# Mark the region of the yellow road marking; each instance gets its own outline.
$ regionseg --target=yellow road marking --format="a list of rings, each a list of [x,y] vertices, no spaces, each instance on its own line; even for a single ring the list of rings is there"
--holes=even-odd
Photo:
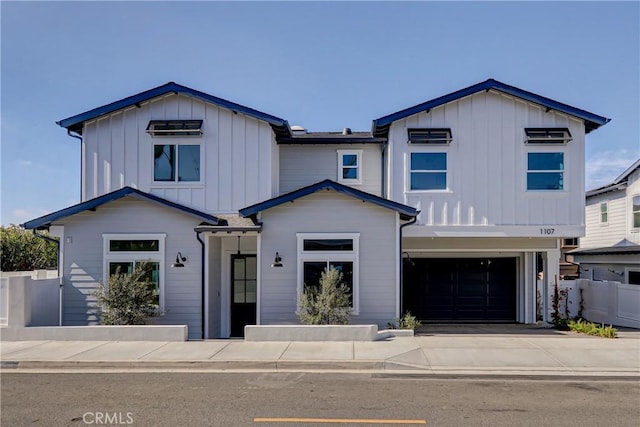
[[[425,425],[427,424],[426,420],[413,420],[391,419],[342,419],[320,418],[254,418],[254,423],[267,423],[271,422],[288,423],[332,423],[355,424],[416,424]]]

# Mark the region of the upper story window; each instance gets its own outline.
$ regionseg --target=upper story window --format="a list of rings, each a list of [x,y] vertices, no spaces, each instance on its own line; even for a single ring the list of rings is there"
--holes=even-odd
[[[525,128],[526,140],[524,141],[528,144],[565,144],[572,140],[572,137],[568,128]]]
[[[577,247],[578,245],[578,238],[566,238],[564,239],[563,240],[563,246],[566,247]]]
[[[416,128],[414,129],[408,129],[408,143],[413,144],[449,144],[452,140],[451,128]]]
[[[201,136],[202,134],[202,120],[151,120],[147,127],[146,132],[155,137],[160,136],[168,137]]]
[[[600,222],[603,226],[604,225],[608,223],[608,206],[607,202],[604,202],[600,204]]]
[[[412,152],[410,156],[409,180],[410,184],[410,190],[414,191],[419,190],[447,190],[447,153],[438,152],[436,153],[420,153]]]
[[[159,182],[197,182],[201,181],[200,166],[201,166],[200,155],[201,148],[199,144],[154,144],[154,181]]]
[[[636,228],[640,228],[640,195],[639,195],[632,197],[632,211],[633,227]]]
[[[362,184],[362,150],[338,150],[338,182],[345,184]]]
[[[564,190],[564,173],[565,169],[564,162],[564,153],[560,152],[547,153],[528,153],[527,172],[527,190]]]

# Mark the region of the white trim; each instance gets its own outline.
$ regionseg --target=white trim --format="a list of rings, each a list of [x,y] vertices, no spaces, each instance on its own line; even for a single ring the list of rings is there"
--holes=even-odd
[[[159,308],[164,311],[165,305],[165,274],[166,254],[165,247],[166,233],[148,233],[144,234],[112,233],[103,233],[103,282],[106,286],[108,282],[108,268],[109,262],[124,262],[151,261],[159,263]],[[108,249],[110,240],[158,240],[158,252],[146,251],[122,251],[112,252]]]
[[[362,156],[363,150],[337,150],[337,182],[344,184],[357,185],[361,185],[362,183],[363,166],[362,161]],[[342,161],[344,155],[356,155],[357,163],[355,167],[357,171],[357,179],[347,179],[343,178],[343,170],[345,167]],[[347,168],[355,168],[350,166]]]
[[[262,252],[261,247],[261,236],[260,232],[257,236],[256,249],[257,247],[256,256],[257,270],[256,275],[257,273],[256,281],[257,279],[256,292],[256,325],[261,325],[261,272],[262,268],[261,255]]]
[[[402,256],[400,250],[401,250],[400,235],[400,215],[396,215],[396,224],[395,231],[396,229],[395,253],[396,263],[395,261],[396,273],[396,281],[395,292],[396,296],[395,301],[396,305],[395,310],[395,317],[399,319],[401,315],[400,310],[400,290],[402,285],[401,268]]]
[[[220,334],[221,338],[230,338],[231,318],[230,308],[231,302],[231,255],[237,254],[237,249],[221,249],[221,286],[220,329]],[[241,255],[254,255],[258,256],[257,251],[253,250],[242,250]],[[259,300],[259,296],[256,297],[256,308]],[[259,265],[256,266],[259,272]],[[259,279],[257,285],[259,287]]]
[[[359,315],[359,241],[360,233],[296,233],[297,241],[297,295],[302,295],[303,291],[303,272],[304,262],[320,262],[345,261],[353,263],[353,276],[352,315]],[[304,251],[303,246],[305,239],[351,239],[353,242],[353,250],[339,251]],[[298,300],[296,303],[296,311],[300,310]]]
[[[150,159],[151,163],[150,174],[150,188],[182,188],[187,187],[204,188],[206,180],[205,173],[205,161],[206,159],[205,144],[199,141],[187,140],[183,141],[179,140],[165,141],[157,141],[151,141],[150,148]],[[200,148],[199,171],[200,181],[178,181],[178,174],[179,170],[178,165],[179,151],[176,147],[176,158],[175,162],[176,166],[176,175],[174,181],[155,181],[155,145],[174,145],[177,147],[181,145],[196,145]]]
[[[567,180],[569,168],[569,157],[567,151],[564,147],[536,145],[526,144],[527,148],[525,152],[523,169],[525,172],[523,183],[523,189],[526,193],[537,194],[543,193],[550,194],[558,194],[568,193],[570,189],[568,178]],[[562,181],[563,185],[562,189],[541,189],[543,190],[534,189],[530,190],[528,187],[528,176],[529,172],[534,173],[562,173]],[[559,153],[563,154],[563,170],[529,170],[528,160],[529,158],[529,154],[557,154]]]
[[[433,146],[418,145],[412,147],[410,151],[405,152],[405,185],[404,192],[405,194],[426,193],[452,193],[452,186],[450,168],[450,158],[448,146],[439,145]],[[411,170],[411,154],[444,154],[445,156],[446,168],[443,170]],[[445,173],[445,188],[441,189],[411,189],[411,172],[422,173]]]
[[[201,237],[205,239],[204,250],[204,266],[202,267],[204,270],[204,278],[205,278],[203,286],[204,286],[204,304],[202,304],[205,310],[204,315],[204,323],[203,327],[204,333],[204,339],[210,338],[209,333],[210,333],[209,329],[210,305],[209,295],[210,279],[210,271],[209,273],[210,265],[209,257],[210,255],[210,235],[208,234],[201,233]]]

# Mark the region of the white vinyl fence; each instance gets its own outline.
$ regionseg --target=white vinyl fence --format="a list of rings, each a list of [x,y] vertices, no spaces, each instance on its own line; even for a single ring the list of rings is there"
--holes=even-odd
[[[634,328],[640,329],[640,285],[635,285],[623,284],[618,282],[598,281],[594,281],[583,279],[575,280],[582,292],[584,306],[583,317],[588,320],[594,322]]]

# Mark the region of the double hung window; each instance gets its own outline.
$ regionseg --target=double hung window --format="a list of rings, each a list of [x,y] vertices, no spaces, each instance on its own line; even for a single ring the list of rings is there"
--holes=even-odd
[[[338,150],[338,182],[345,184],[362,184],[362,150]]]
[[[441,152],[411,152],[409,162],[409,174],[410,190],[447,190],[447,153]]]
[[[564,176],[565,170],[564,153],[560,152],[529,152],[527,160],[527,190],[549,190],[551,191],[564,190]]]

